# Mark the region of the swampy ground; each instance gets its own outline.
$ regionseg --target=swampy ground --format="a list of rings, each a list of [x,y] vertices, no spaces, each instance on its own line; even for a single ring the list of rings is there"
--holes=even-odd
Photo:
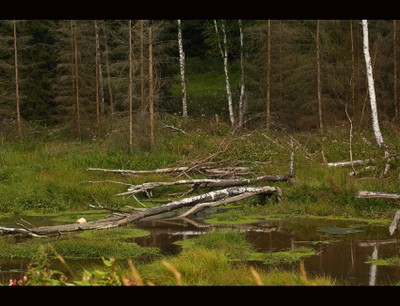
[[[213,161],[229,165],[240,162],[252,169],[248,176],[289,174],[290,142],[294,139],[294,162],[295,184],[289,185],[285,182],[268,183],[283,190],[282,202],[255,197],[218,209],[204,211],[189,219],[194,224],[188,232],[189,221],[182,221],[176,231],[163,235],[156,226],[148,225],[156,219],[121,228],[78,233],[56,239],[38,238],[0,237],[0,257],[1,283],[6,286],[11,279],[22,280],[27,275],[27,285],[119,285],[142,284],[169,285],[348,285],[371,284],[371,266],[377,270],[376,285],[398,285],[398,246],[396,242],[379,247],[378,257],[374,259],[374,246],[362,248],[358,243],[376,241],[391,241],[397,237],[389,236],[387,228],[398,206],[398,200],[378,199],[357,199],[355,195],[360,190],[398,192],[399,163],[394,160],[387,176],[380,177],[385,164],[378,163],[368,168],[358,168],[358,176],[349,176],[350,168],[330,168],[323,164],[321,154],[321,139],[317,133],[288,133],[283,130],[245,129],[232,131],[227,124],[207,118],[183,120],[168,116],[159,120],[156,127],[157,143],[152,150],[136,147],[132,150],[124,141],[122,124],[107,137],[80,141],[62,141],[55,135],[41,131],[35,140],[2,138],[0,148],[0,225],[9,227],[21,223],[26,226],[71,223],[82,217],[92,221],[107,216],[109,211],[93,209],[89,206],[97,203],[117,209],[153,207],[178,198],[188,190],[185,186],[155,189],[151,200],[142,194],[134,198],[115,197],[117,193],[126,191],[126,186],[107,182],[95,183],[89,182],[110,180],[133,184],[155,181],[173,181],[176,177],[155,174],[128,176],[118,174],[86,171],[88,167],[116,169],[154,169],[181,165],[190,162],[200,161],[214,154]],[[330,129],[323,138],[324,153],[329,162],[349,160],[348,130],[346,126],[338,126]],[[370,130],[355,130],[352,145],[354,159],[379,158],[380,154]],[[395,153],[400,139],[397,127],[387,122],[382,129],[389,146]],[[187,132],[184,136],[178,131],[164,132],[165,121]],[[341,263],[337,254],[347,252]],[[159,219],[169,219],[172,215],[159,216]],[[353,275],[355,280],[345,279],[347,275]],[[165,242],[154,242],[154,238]]]

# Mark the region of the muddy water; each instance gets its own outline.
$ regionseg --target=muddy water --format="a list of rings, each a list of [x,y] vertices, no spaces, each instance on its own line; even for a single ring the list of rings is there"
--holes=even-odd
[[[386,258],[400,255],[400,242],[388,235],[387,225],[368,225],[362,222],[315,219],[302,219],[286,219],[278,221],[266,221],[245,225],[235,226],[236,229],[244,233],[245,237],[251,242],[258,251],[265,252],[288,250],[297,246],[307,246],[313,248],[317,251],[317,255],[305,258],[304,263],[308,275],[326,275],[332,277],[341,285],[389,285],[400,281],[400,267],[377,266],[365,263],[372,258]],[[151,232],[150,236],[137,238],[133,240],[140,245],[158,247],[163,254],[175,255],[182,249],[173,242],[183,239],[188,239],[212,230],[219,230],[219,228],[211,228],[198,221],[173,220],[175,221],[161,220],[157,221],[141,221],[136,225]]]
[[[375,266],[366,262],[372,258],[387,258],[400,255],[400,241],[388,235],[387,225],[368,225],[362,222],[315,219],[294,218],[279,220],[265,220],[250,224],[230,226],[232,228],[242,232],[259,252],[268,252],[288,250],[297,246],[307,246],[316,250],[317,254],[304,259],[305,268],[308,275],[326,275],[332,277],[341,285],[392,285],[400,282],[400,267]],[[218,231],[228,226],[209,226],[200,219],[179,219],[177,220],[153,220],[141,221],[131,226],[147,230],[152,233],[149,236],[129,239],[139,245],[159,248],[162,254],[169,255],[176,255],[181,251],[181,247],[173,243],[178,240],[189,239],[213,231]],[[0,259],[0,281],[4,283],[10,278],[21,278],[29,260],[12,260]],[[76,260],[72,263],[69,259],[69,266],[86,267],[90,264],[86,261]],[[2,219],[1,226],[12,226],[16,221]],[[35,224],[40,222],[39,217]],[[48,225],[48,221],[42,224]]]

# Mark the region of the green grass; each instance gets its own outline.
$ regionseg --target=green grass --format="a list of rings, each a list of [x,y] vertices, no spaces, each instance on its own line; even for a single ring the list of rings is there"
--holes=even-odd
[[[374,264],[380,266],[378,265],[385,266],[400,266],[400,257],[396,256],[398,257],[392,257],[383,259],[383,258],[378,259],[374,260],[370,260],[365,263],[369,264]]]
[[[257,284],[250,271],[249,267],[240,263],[232,263],[229,257],[225,255],[222,251],[203,247],[192,248],[186,249],[176,257],[166,259],[181,275],[183,285],[217,286],[221,285],[228,286],[253,286]],[[278,269],[274,269],[267,272],[258,270],[257,273],[259,274],[263,284],[270,286],[295,285],[334,285],[335,283],[332,279],[325,277],[317,277],[306,280],[302,278],[299,271],[283,271]],[[157,285],[176,285],[177,281],[173,273],[164,266],[161,261],[157,261],[149,265],[138,267],[139,273],[145,281],[150,281]]]
[[[37,238],[33,239],[29,239],[23,242],[16,244],[12,238],[0,237],[0,258],[18,259],[33,259],[41,246],[49,244],[63,257],[70,259],[98,259],[102,257],[110,258],[111,257],[121,259],[129,258],[142,259],[149,259],[159,255],[158,248],[147,248],[138,246],[136,243],[126,241],[127,239],[144,236],[149,234],[148,232],[141,230],[125,228],[117,228],[117,229],[89,231],[70,236],[63,239],[50,240]]]

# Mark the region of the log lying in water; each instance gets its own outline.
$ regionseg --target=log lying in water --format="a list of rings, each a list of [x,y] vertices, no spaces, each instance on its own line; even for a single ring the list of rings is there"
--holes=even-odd
[[[195,205],[201,203],[216,201],[224,197],[231,197],[246,194],[250,194],[255,195],[260,194],[268,196],[276,195],[279,201],[281,194],[281,189],[278,187],[263,186],[265,187],[232,187],[210,192],[176,201],[142,211],[138,211],[121,213],[115,216],[82,224],[69,224],[49,226],[34,227],[29,229],[25,228],[12,228],[0,227],[0,234],[21,234],[31,236],[44,236],[59,235],[79,231],[99,229],[108,229],[124,225],[138,221],[144,218],[172,211],[178,209]]]
[[[386,199],[400,199],[400,194],[390,193],[381,192],[363,191],[359,191],[357,194],[356,198],[367,199],[381,198]],[[392,235],[396,232],[398,227],[398,223],[400,219],[400,210],[397,210],[390,226],[389,227],[389,231],[390,235]]]
[[[192,188],[214,188],[219,187],[224,188],[231,187],[248,185],[259,182],[275,182],[288,181],[289,177],[288,175],[278,175],[274,176],[262,176],[250,179],[203,179],[181,180],[176,181],[172,182],[152,182],[144,183],[137,185],[131,185],[126,192],[118,193],[117,196],[128,196],[133,195],[144,192],[147,193],[147,192],[156,188],[163,187],[181,185],[192,185]]]

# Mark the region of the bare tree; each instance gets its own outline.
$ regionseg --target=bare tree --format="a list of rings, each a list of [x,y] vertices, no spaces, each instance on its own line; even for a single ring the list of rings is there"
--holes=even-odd
[[[94,22],[95,31],[96,47],[96,73],[96,115],[97,129],[97,133],[99,133],[100,125],[100,116],[99,97],[99,41],[97,25],[96,19]]]
[[[129,142],[131,150],[133,146],[133,99],[132,95],[133,85],[133,70],[132,39],[132,23],[130,19],[129,22],[129,122],[130,140]]]
[[[152,27],[150,26],[149,25],[148,32],[149,55],[149,100],[150,132],[150,137],[151,147],[153,148],[155,143],[154,136],[154,87],[153,82],[154,84],[153,75],[153,52],[152,31]]]
[[[231,125],[232,127],[235,123],[234,113],[233,109],[232,96],[229,77],[228,66],[228,58],[227,39],[225,27],[225,23],[223,20],[221,23],[221,28],[223,36],[223,43],[224,49],[222,49],[222,48],[219,35],[218,25],[216,20],[214,20],[214,24],[216,33],[217,35],[219,47],[221,54],[222,57],[224,61],[224,66],[225,78],[226,88],[228,103],[229,114]]]
[[[270,82],[271,68],[270,70],[271,64],[271,22],[269,19],[267,22],[267,36],[268,34],[267,41],[267,81],[266,79],[267,84],[267,88],[266,109],[266,116],[267,130],[269,130],[271,121],[270,116]]]
[[[378,113],[376,99],[374,80],[370,54],[369,49],[368,20],[362,20],[363,36],[363,47],[366,66],[368,84],[368,88],[370,101],[372,120],[373,129],[376,141],[378,145],[384,152],[385,158],[389,158],[389,153],[386,145],[384,142],[380,129],[378,117]],[[384,172],[384,176],[388,171],[390,166],[387,162]]]
[[[140,23],[140,83],[141,103],[141,117],[143,121],[145,108],[145,92],[144,94],[145,86],[144,65],[144,20],[141,20]]]
[[[104,95],[103,76],[102,69],[101,56],[100,43],[99,39],[98,28],[96,20],[94,24],[95,26],[96,43],[96,47],[98,71],[98,79],[100,94],[101,101],[100,106],[101,114],[104,115],[105,111],[105,100]]]
[[[108,47],[107,38],[105,21],[104,20],[102,24],[103,26],[103,36],[105,52],[105,60],[107,77],[108,91],[109,97],[111,121],[113,120],[114,113],[113,96],[112,91],[111,84],[110,67],[108,57]]]
[[[241,74],[240,87],[239,108],[239,127],[243,126],[245,111],[246,113],[246,107],[245,86],[245,82],[244,61],[244,56],[243,29],[241,20],[239,18],[238,23],[239,23],[240,41],[240,58]]]
[[[22,135],[21,117],[20,112],[20,106],[19,85],[18,64],[17,39],[16,28],[16,20],[13,21],[14,39],[14,54],[15,78],[16,98],[16,114],[18,129],[18,134],[20,138]]]
[[[393,20],[393,55],[394,75],[394,98],[395,116],[396,120],[398,117],[398,102],[397,83],[398,83],[397,78],[397,27],[396,20]]]
[[[322,116],[322,109],[321,88],[321,83],[320,76],[321,78],[320,65],[320,20],[317,20],[316,39],[316,47],[317,53],[316,57],[317,61],[317,97],[318,101],[319,119],[319,128],[321,133],[321,135],[324,131]]]
[[[180,68],[181,84],[182,104],[182,114],[183,118],[188,116],[187,109],[186,90],[185,71],[185,54],[183,49],[182,36],[182,31],[181,20],[179,19],[177,20],[178,26],[178,37],[179,57]]]
[[[78,60],[78,49],[77,40],[76,21],[71,21],[71,33],[73,42],[74,52],[74,66],[73,70],[75,73],[75,78],[74,82],[75,86],[76,101],[75,105],[76,121],[77,134],[79,139],[81,139],[81,132],[80,111],[80,106],[79,85],[79,81]]]
[[[351,51],[351,60],[352,66],[351,64],[352,69],[351,76],[351,90],[352,108],[352,113],[354,116],[355,110],[355,61],[354,44],[353,29],[352,24],[352,20],[349,21],[350,31]]]

